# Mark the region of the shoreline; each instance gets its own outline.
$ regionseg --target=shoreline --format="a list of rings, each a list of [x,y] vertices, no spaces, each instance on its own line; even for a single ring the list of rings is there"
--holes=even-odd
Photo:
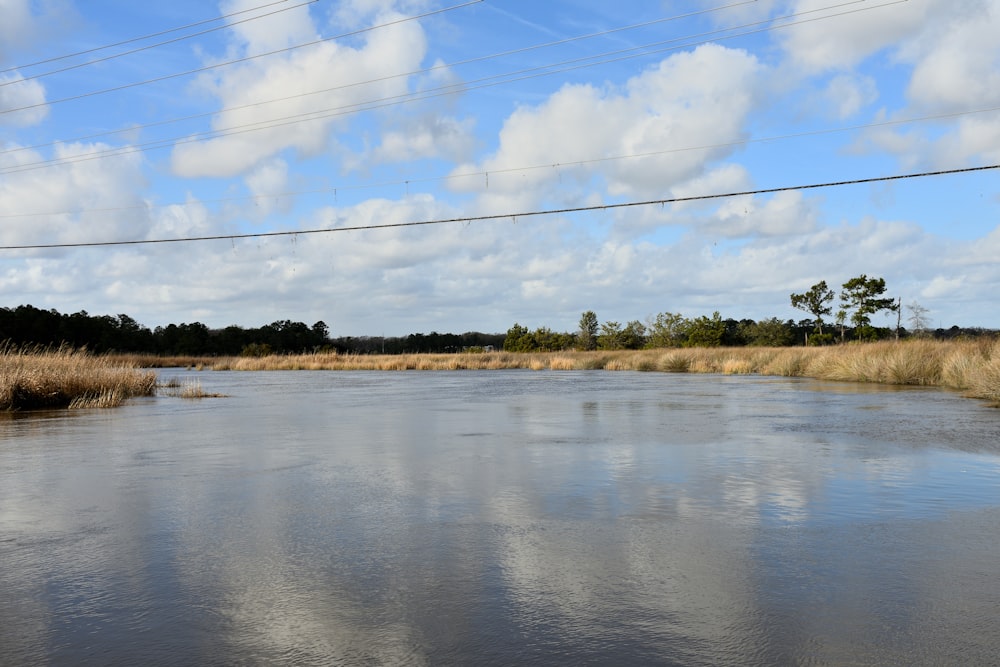
[[[1000,408],[1000,340],[983,339],[968,341],[911,340],[858,343],[824,347],[661,348],[638,350],[534,352],[469,352],[442,354],[372,355],[346,355],[331,353],[253,357],[162,357],[132,354],[92,355],[82,350],[18,350],[0,348],[0,412],[53,408],[117,407],[131,397],[156,395],[158,379],[154,368],[183,367],[199,370],[260,371],[278,370],[385,371],[486,370],[517,369],[540,370],[589,370],[775,376],[890,385],[934,387],[953,390]]]
[[[204,370],[260,371],[277,370],[337,370],[406,371],[519,369],[542,370],[592,370],[695,373],[800,377],[824,380],[947,388],[1000,407],[1000,340],[982,339],[966,341],[907,340],[858,343],[820,347],[659,348],[638,350],[531,352],[465,352],[444,354],[348,355],[329,353],[251,357],[151,357],[139,355],[121,355],[135,365],[147,368],[170,365]]]

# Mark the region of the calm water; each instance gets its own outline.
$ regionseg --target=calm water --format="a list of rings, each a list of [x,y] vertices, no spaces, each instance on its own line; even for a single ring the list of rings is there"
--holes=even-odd
[[[0,664],[580,665],[997,664],[1000,642],[1000,411],[948,393],[782,379],[604,372],[555,372],[243,373],[163,371],[160,379],[198,377],[204,388],[229,397],[194,401],[165,396],[137,401],[119,409],[0,417]]]

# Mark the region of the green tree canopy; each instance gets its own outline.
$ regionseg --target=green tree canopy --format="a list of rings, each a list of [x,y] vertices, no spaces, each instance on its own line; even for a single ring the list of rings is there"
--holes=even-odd
[[[600,333],[597,338],[597,347],[603,350],[616,350],[624,348],[624,343],[623,330],[621,324],[616,321],[609,321],[600,325]]]
[[[898,306],[895,299],[881,296],[887,291],[884,278],[869,278],[863,274],[844,282],[840,297],[845,310],[849,312],[853,311],[850,318],[857,330],[860,338],[872,337],[875,333],[871,331],[871,316],[883,310],[895,312]]]
[[[791,344],[792,334],[790,327],[776,317],[772,317],[758,321],[746,324],[744,328],[744,336],[748,344],[752,346],[783,347]]]
[[[711,318],[704,316],[700,316],[690,321],[687,331],[687,338],[684,345],[688,347],[716,347],[721,346],[726,332],[726,324],[722,319],[719,312],[715,311]]]
[[[831,307],[829,303],[833,301],[835,295],[824,280],[814,285],[806,292],[799,294],[790,294],[791,305],[796,308],[813,314],[817,334],[823,334],[823,316],[831,315]]]
[[[688,321],[680,314],[668,312],[658,313],[653,319],[647,319],[646,348],[677,347],[681,346],[686,339],[687,333]]]
[[[589,310],[582,313],[579,324],[579,329],[577,335],[577,342],[579,349],[586,350],[591,350],[597,348],[598,321],[597,314],[593,311]]]

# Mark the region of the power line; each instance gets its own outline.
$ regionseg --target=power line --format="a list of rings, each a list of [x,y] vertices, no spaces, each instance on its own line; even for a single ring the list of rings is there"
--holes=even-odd
[[[213,32],[230,28],[234,26],[313,4],[320,0],[307,0],[301,3],[223,25],[133,49],[80,63],[41,73],[4,82],[0,82],[0,87],[11,85],[77,69],[91,65],[115,59],[154,48],[182,41]],[[271,4],[280,4],[289,0],[280,0],[280,2]],[[207,20],[210,21],[218,20],[223,17]],[[240,14],[252,10],[243,10]],[[179,29],[174,29],[166,32],[172,32]]]
[[[259,199],[274,199],[313,194],[323,194],[403,186],[415,184],[474,178],[488,178],[492,175],[504,174],[589,165],[640,158],[653,157],[674,153],[731,147],[884,127],[910,124],[989,112],[1000,111],[1000,106],[989,108],[893,120],[835,128],[826,128],[782,135],[773,135],[712,144],[707,144],[571,161],[521,166],[461,173],[348,186],[334,186],[318,189],[204,199],[198,199],[198,204],[231,202]],[[187,206],[189,202],[172,202],[153,206],[143,205],[82,209],[29,213],[0,214],[0,219],[65,215],[159,209],[175,206]]]
[[[76,52],[53,57],[31,63],[13,66],[0,70],[0,74],[22,69],[26,69],[40,65],[76,57],[136,42],[195,27],[227,18],[269,7],[289,1],[287,0],[279,0],[267,4],[222,15],[215,17],[141,36],[131,38],[117,42]]]
[[[228,66],[319,44],[326,42],[345,38],[382,28],[420,19],[477,4],[485,0],[470,0],[460,4],[407,17],[337,35],[332,36],[293,46],[253,55],[181,72],[176,72],[171,74],[100,90],[80,94],[58,99],[15,108],[0,110],[0,115],[42,107],[123,90]]]
[[[403,222],[287,231],[136,240],[0,246],[0,250],[27,250],[138,245],[277,237],[292,237],[339,232],[358,231],[500,220],[536,217],[584,212],[603,211],[636,207],[718,199],[793,191],[919,178],[1000,169],[1000,164],[984,166],[837,181],[742,191],[586,206],[526,211],[522,212]]]
[[[670,39],[630,48],[484,77],[479,79],[332,108],[304,112],[290,116],[206,131],[187,136],[161,139],[142,144],[93,152],[68,158],[56,158],[17,165],[0,170],[0,174],[16,173],[61,164],[69,164],[139,152],[180,144],[197,142],[356,113],[473,90],[541,77],[705,44],[712,40],[675,44],[683,40],[703,37],[786,19],[856,4],[866,0],[852,0],[840,4],[690,36]],[[879,8],[901,3],[909,0],[895,0],[878,5],[737,33],[722,36],[717,39],[730,39]],[[406,75],[393,75],[379,79],[335,87],[322,92],[338,90]],[[254,107],[259,103],[253,103],[239,108]],[[665,44],[674,44],[668,47],[651,49]],[[593,62],[597,58],[608,58]]]
[[[126,129],[114,130],[40,144],[14,147],[0,150],[0,154],[43,148],[60,143],[70,143],[130,132],[180,122],[306,97],[398,78],[427,74],[438,70],[452,68],[524,53],[531,51],[612,34],[727,9],[753,3],[758,0],[744,0],[739,2],[708,9],[662,18],[539,44],[504,51],[453,62],[436,65],[426,68],[333,87],[218,109],[213,111],[150,123],[132,126]]]

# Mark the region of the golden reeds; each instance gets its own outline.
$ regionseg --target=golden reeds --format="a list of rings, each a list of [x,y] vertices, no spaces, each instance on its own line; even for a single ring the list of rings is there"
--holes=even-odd
[[[686,348],[612,351],[573,351],[525,353],[494,352],[446,354],[374,355],[346,355],[333,352],[298,355],[274,355],[263,357],[230,357],[200,360],[206,367],[218,370],[374,370],[378,371],[437,370],[494,370],[498,369],[644,371],[692,373],[749,374],[907,385],[938,386],[962,391],[972,396],[1000,404],[1000,341],[991,338],[966,341],[920,340],[848,344],[824,347],[744,348]]]
[[[155,394],[156,376],[154,372],[141,370],[113,357],[91,355],[83,351],[66,349],[50,350],[32,349],[26,350],[5,346],[0,348],[0,411],[9,411],[48,408],[65,408],[114,407],[134,396],[146,396]]]
[[[375,370],[382,371],[487,370],[506,369],[640,371],[773,375],[888,384],[937,386],[964,391],[967,395],[1000,404],[1000,340],[981,339],[972,341],[938,341],[928,340],[894,341],[809,348],[691,348],[626,351],[567,351],[547,353],[478,353],[390,355],[344,355],[332,353],[201,359],[192,366],[223,370]],[[136,357],[103,355],[98,357],[78,350],[24,350],[0,346],[0,411],[46,408],[113,407],[134,396],[154,395],[156,388],[156,373],[136,369]],[[196,382],[172,394],[191,398],[210,396]]]
[[[937,386],[961,390],[972,396],[1000,403],[1000,341],[990,339],[973,341],[941,341],[925,340],[891,341],[823,347],[747,348],[689,348],[622,351],[566,351],[546,353],[514,353],[502,352],[447,354],[379,355],[344,355],[333,353],[301,355],[278,355],[252,358],[234,357],[215,360],[210,367],[217,370],[290,370],[303,369],[326,370],[493,370],[498,369],[643,371],[769,375],[905,385]]]

